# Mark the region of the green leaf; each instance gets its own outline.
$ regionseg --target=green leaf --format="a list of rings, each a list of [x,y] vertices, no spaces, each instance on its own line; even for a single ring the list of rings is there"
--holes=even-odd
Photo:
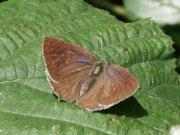
[[[132,0],[124,0],[124,2],[126,13],[129,18],[133,20],[135,19],[146,18],[150,17],[157,22],[162,25],[171,24],[169,25],[179,24],[180,22],[180,1],[174,0]]]
[[[94,8],[83,1],[75,0],[58,0],[54,1],[42,0],[21,0],[17,1],[9,0],[0,4],[0,72],[0,134],[31,134],[49,134],[123,134],[121,135],[167,134],[171,126],[180,123],[180,86],[179,77],[175,70],[176,66],[173,57],[172,39],[165,35],[156,23],[148,19],[139,21],[134,23],[126,23],[120,22],[106,12]],[[42,47],[43,39],[47,36],[59,38],[78,45],[90,51],[99,58],[106,58],[112,63],[118,64],[125,67],[139,79],[141,83],[141,88],[136,92],[134,96],[109,109],[98,112],[89,112],[81,109],[73,104],[57,100],[52,91],[46,79],[44,65],[42,55]],[[103,54],[101,47],[101,39],[103,44]]]

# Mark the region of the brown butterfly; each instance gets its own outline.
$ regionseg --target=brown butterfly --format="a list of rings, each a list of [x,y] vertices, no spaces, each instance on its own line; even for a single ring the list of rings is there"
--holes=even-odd
[[[97,61],[95,57],[89,52],[84,49],[67,42],[57,39],[48,37],[44,39],[43,52],[46,68],[47,76],[52,87],[56,95],[62,100],[70,102],[75,102],[79,106],[84,109],[92,111],[106,109],[110,107],[131,96],[139,87],[139,82],[133,75],[123,68],[114,64],[110,65],[109,66],[105,60]]]

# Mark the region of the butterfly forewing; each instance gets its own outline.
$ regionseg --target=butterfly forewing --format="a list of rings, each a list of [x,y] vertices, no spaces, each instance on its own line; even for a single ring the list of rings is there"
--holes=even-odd
[[[104,74],[105,74],[103,80],[110,83],[105,83],[103,89],[100,90],[99,95],[98,93],[99,98],[98,102],[102,105],[108,105],[106,104],[112,105],[117,103],[131,96],[139,87],[139,82],[133,75],[123,68],[117,65],[113,64],[114,65],[109,66]]]
[[[88,74],[92,67],[92,65],[96,60],[96,59],[92,54],[81,48],[65,42],[64,41],[52,38],[46,38],[44,42],[43,50],[45,62],[46,64],[47,75],[52,86],[57,96],[64,100],[69,101],[74,101],[79,96],[80,90],[79,92],[80,86],[80,80],[85,76]]]
[[[86,66],[92,65],[96,60],[96,59],[92,54],[85,50],[79,47],[63,41],[64,40],[60,40],[53,38],[45,38],[44,43],[43,50],[46,67],[50,77],[54,80],[58,82],[62,81],[63,79],[70,75],[74,72],[80,71],[82,69],[86,68]]]
[[[108,67],[97,80],[93,87],[85,94],[81,97],[80,97],[78,102],[76,103],[80,106],[89,110],[99,110],[108,108],[113,105],[127,98],[133,94],[137,89],[139,87],[139,83],[137,79],[131,74],[123,68],[117,65],[112,65]]]

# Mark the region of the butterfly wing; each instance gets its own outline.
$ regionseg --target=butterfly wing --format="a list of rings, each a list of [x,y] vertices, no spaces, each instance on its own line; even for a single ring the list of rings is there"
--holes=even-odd
[[[43,52],[46,66],[49,76],[53,80],[57,82],[61,81],[68,76],[69,76],[72,74],[76,73],[85,68],[88,67],[93,64],[96,60],[96,58],[90,53],[84,49],[66,42],[65,41],[47,37],[44,41]]]
[[[104,72],[101,74],[92,88],[85,94],[81,97],[79,99],[77,102],[78,105],[83,108],[94,111],[95,110],[100,110],[108,108],[113,105],[116,104],[132,95],[138,88],[139,87],[139,83],[138,81],[133,75],[123,68],[117,65],[114,65],[114,64],[106,68]]]
[[[43,49],[44,58],[47,72],[47,75],[52,86],[56,94],[62,99],[68,101],[75,101],[79,94],[79,83],[81,79],[85,76],[92,67],[92,65],[96,60],[96,59],[92,54],[85,50],[81,48],[71,44],[64,41],[53,38],[45,38]]]
[[[81,80],[88,74],[92,67],[90,65],[89,67],[81,70],[75,74],[73,74],[64,79],[62,82],[53,82],[50,78],[49,80],[53,88],[56,95],[62,100],[68,101],[70,102],[74,102],[80,95]]]

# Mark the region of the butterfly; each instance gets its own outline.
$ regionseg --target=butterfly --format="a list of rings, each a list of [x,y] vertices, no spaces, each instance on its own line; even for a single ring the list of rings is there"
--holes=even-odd
[[[82,48],[62,40],[57,39],[49,37],[46,37],[44,41],[43,48],[43,54],[46,70],[47,77],[51,86],[52,86],[54,92],[60,100],[64,100],[68,102],[73,102],[80,107],[87,110],[92,111],[96,111],[108,108],[124,100],[134,94],[134,92],[138,89],[140,85],[138,80],[136,77],[120,66],[115,64],[110,65],[104,60],[97,61],[93,54]]]

